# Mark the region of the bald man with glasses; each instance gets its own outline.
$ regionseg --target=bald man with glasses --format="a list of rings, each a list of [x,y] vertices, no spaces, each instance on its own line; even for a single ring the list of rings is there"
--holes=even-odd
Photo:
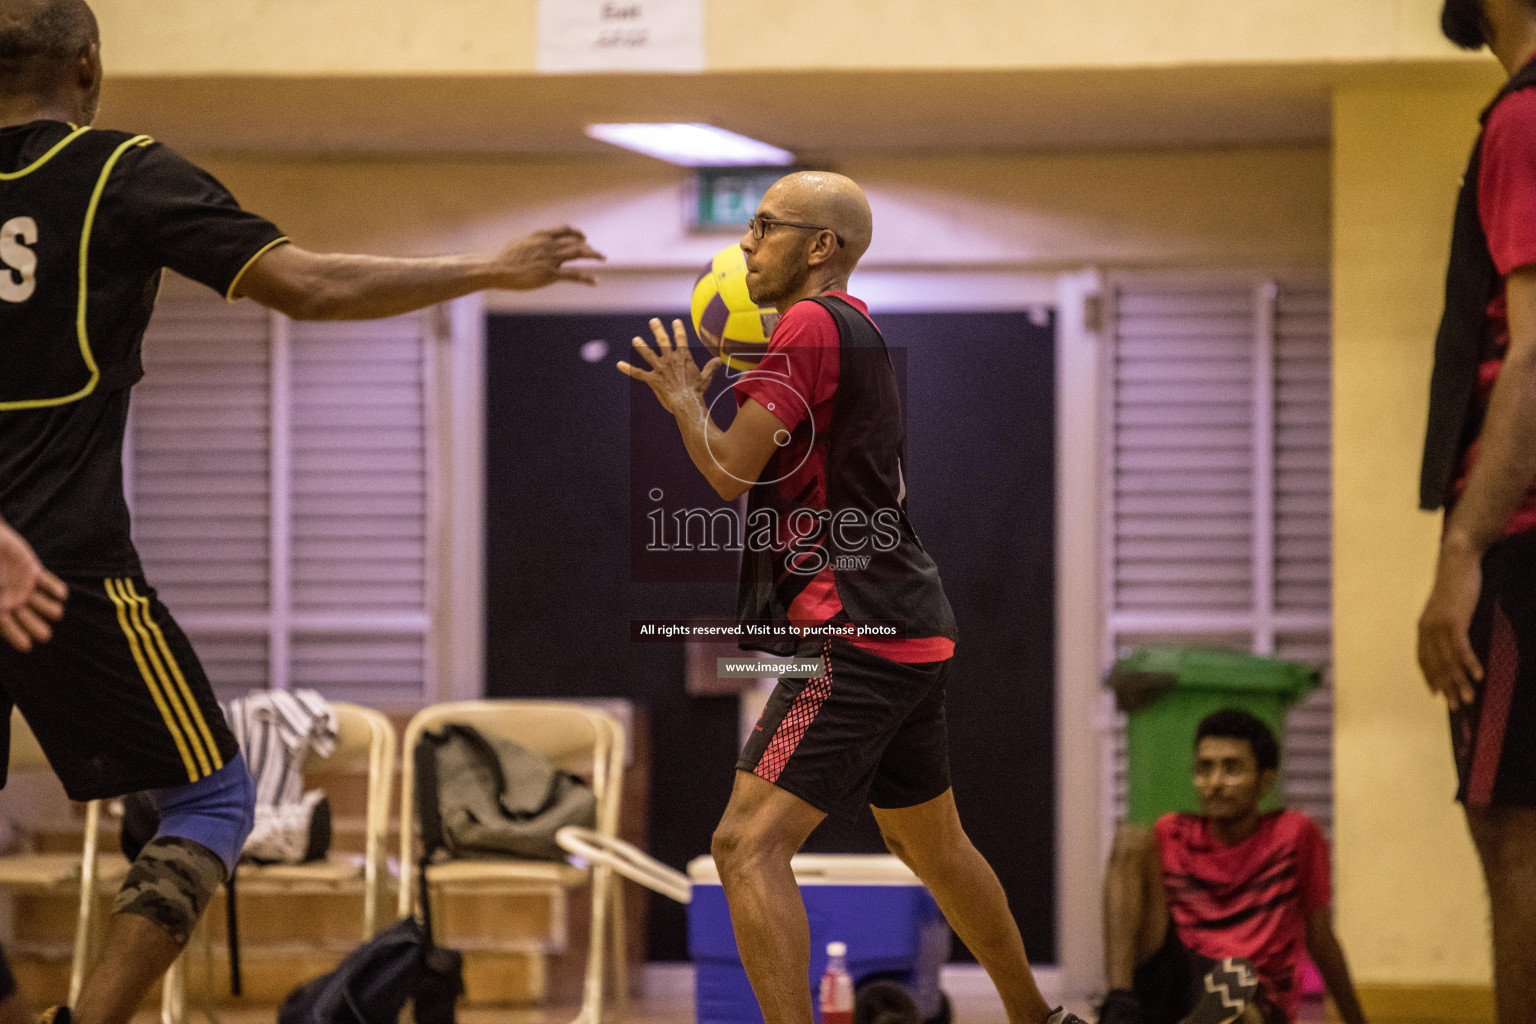
[[[937,571],[905,514],[905,429],[894,367],[866,305],[847,292],[849,277],[871,241],[872,217],[864,193],[854,181],[838,174],[800,171],[770,187],[742,240],[750,298],[781,312],[762,364],[732,381],[738,412],[726,430],[711,422],[704,394],[721,361],[697,366],[682,323],[650,322],[655,348],[637,336],[633,348],[648,370],[621,361],[618,369],[645,383],[674,417],[692,461],[724,501],[749,498],[737,616],[740,623],[802,628],[807,640],[743,640],[742,647],[813,661],[818,667],[810,678],[782,678],[736,764],[735,789],[712,841],[740,954],[767,1024],[812,1024],[809,927],[790,860],[828,814],[849,820],[869,804],[887,844],[930,889],[950,923],[996,983],[1011,1024],[1082,1024],[1078,1017],[1048,1006],[1038,990],[1002,885],[961,827],[950,785],[944,707],[956,626]],[[897,637],[843,635],[875,622],[899,624]]]

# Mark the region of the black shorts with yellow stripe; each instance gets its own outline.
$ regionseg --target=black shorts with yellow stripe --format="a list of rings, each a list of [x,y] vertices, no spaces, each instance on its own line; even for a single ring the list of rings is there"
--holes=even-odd
[[[24,655],[0,643],[0,701],[19,708],[71,799],[87,800],[196,782],[222,767],[238,749],[198,659],[184,633],[142,577],[64,577],[70,588],[63,618],[55,625],[53,639]],[[9,749],[9,706],[0,720]],[[3,785],[6,759],[0,756],[0,781]]]

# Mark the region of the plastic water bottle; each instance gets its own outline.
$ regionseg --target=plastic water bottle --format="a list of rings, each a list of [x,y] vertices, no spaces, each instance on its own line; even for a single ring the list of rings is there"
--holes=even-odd
[[[847,970],[846,963],[847,948],[843,942],[832,942],[827,945],[828,964],[820,985],[820,1000],[821,1024],[852,1024],[854,1007],[853,981]]]

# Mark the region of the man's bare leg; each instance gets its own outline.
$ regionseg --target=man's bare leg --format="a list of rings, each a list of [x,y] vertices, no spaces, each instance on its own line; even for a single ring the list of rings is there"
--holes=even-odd
[[[144,917],[128,913],[117,913],[112,916],[101,954],[85,984],[78,1005],[72,1008],[75,1024],[127,1024],[152,986],[170,967],[182,950],[182,946],[163,928]]]
[[[184,948],[215,889],[222,883],[229,868],[220,856],[197,841],[164,834],[147,843],[130,868],[118,896],[101,954],[73,1011],[76,1024],[126,1024],[151,986],[164,974]],[[226,766],[240,770],[239,782],[250,782],[240,759]],[[238,828],[225,837],[232,843],[244,836]]]
[[[719,869],[739,953],[767,1024],[813,1024],[813,1011],[808,981],[810,954],[809,925],[790,861],[825,815],[805,801],[752,774],[738,771],[731,798],[713,837],[712,854]]]
[[[1496,1000],[1500,1024],[1526,1024],[1536,1020],[1536,809],[1511,807],[1468,808],[1465,814],[1480,857],[1491,897]]]
[[[1011,1024],[1041,1024],[1054,1009],[1041,996],[1030,968],[1021,935],[1008,907],[1006,895],[996,875],[962,829],[951,791],[947,790],[937,798],[916,806],[898,809],[873,809],[887,846],[928,886],[952,927],[985,968],[1001,996]]]
[[[1104,923],[1106,982],[1110,989],[1132,990],[1135,967],[1149,959],[1166,940],[1168,914],[1160,860],[1150,829],[1122,822],[1117,828],[1106,873],[1104,892]]]

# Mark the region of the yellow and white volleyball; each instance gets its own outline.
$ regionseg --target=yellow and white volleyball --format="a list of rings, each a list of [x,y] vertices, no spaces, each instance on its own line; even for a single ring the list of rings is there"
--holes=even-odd
[[[739,246],[733,244],[717,254],[696,280],[691,297],[691,316],[696,333],[709,353],[722,359],[728,369],[741,372],[753,369],[762,357],[779,318],[778,312],[772,307],[759,306],[750,299],[745,279],[746,269],[744,254]]]

